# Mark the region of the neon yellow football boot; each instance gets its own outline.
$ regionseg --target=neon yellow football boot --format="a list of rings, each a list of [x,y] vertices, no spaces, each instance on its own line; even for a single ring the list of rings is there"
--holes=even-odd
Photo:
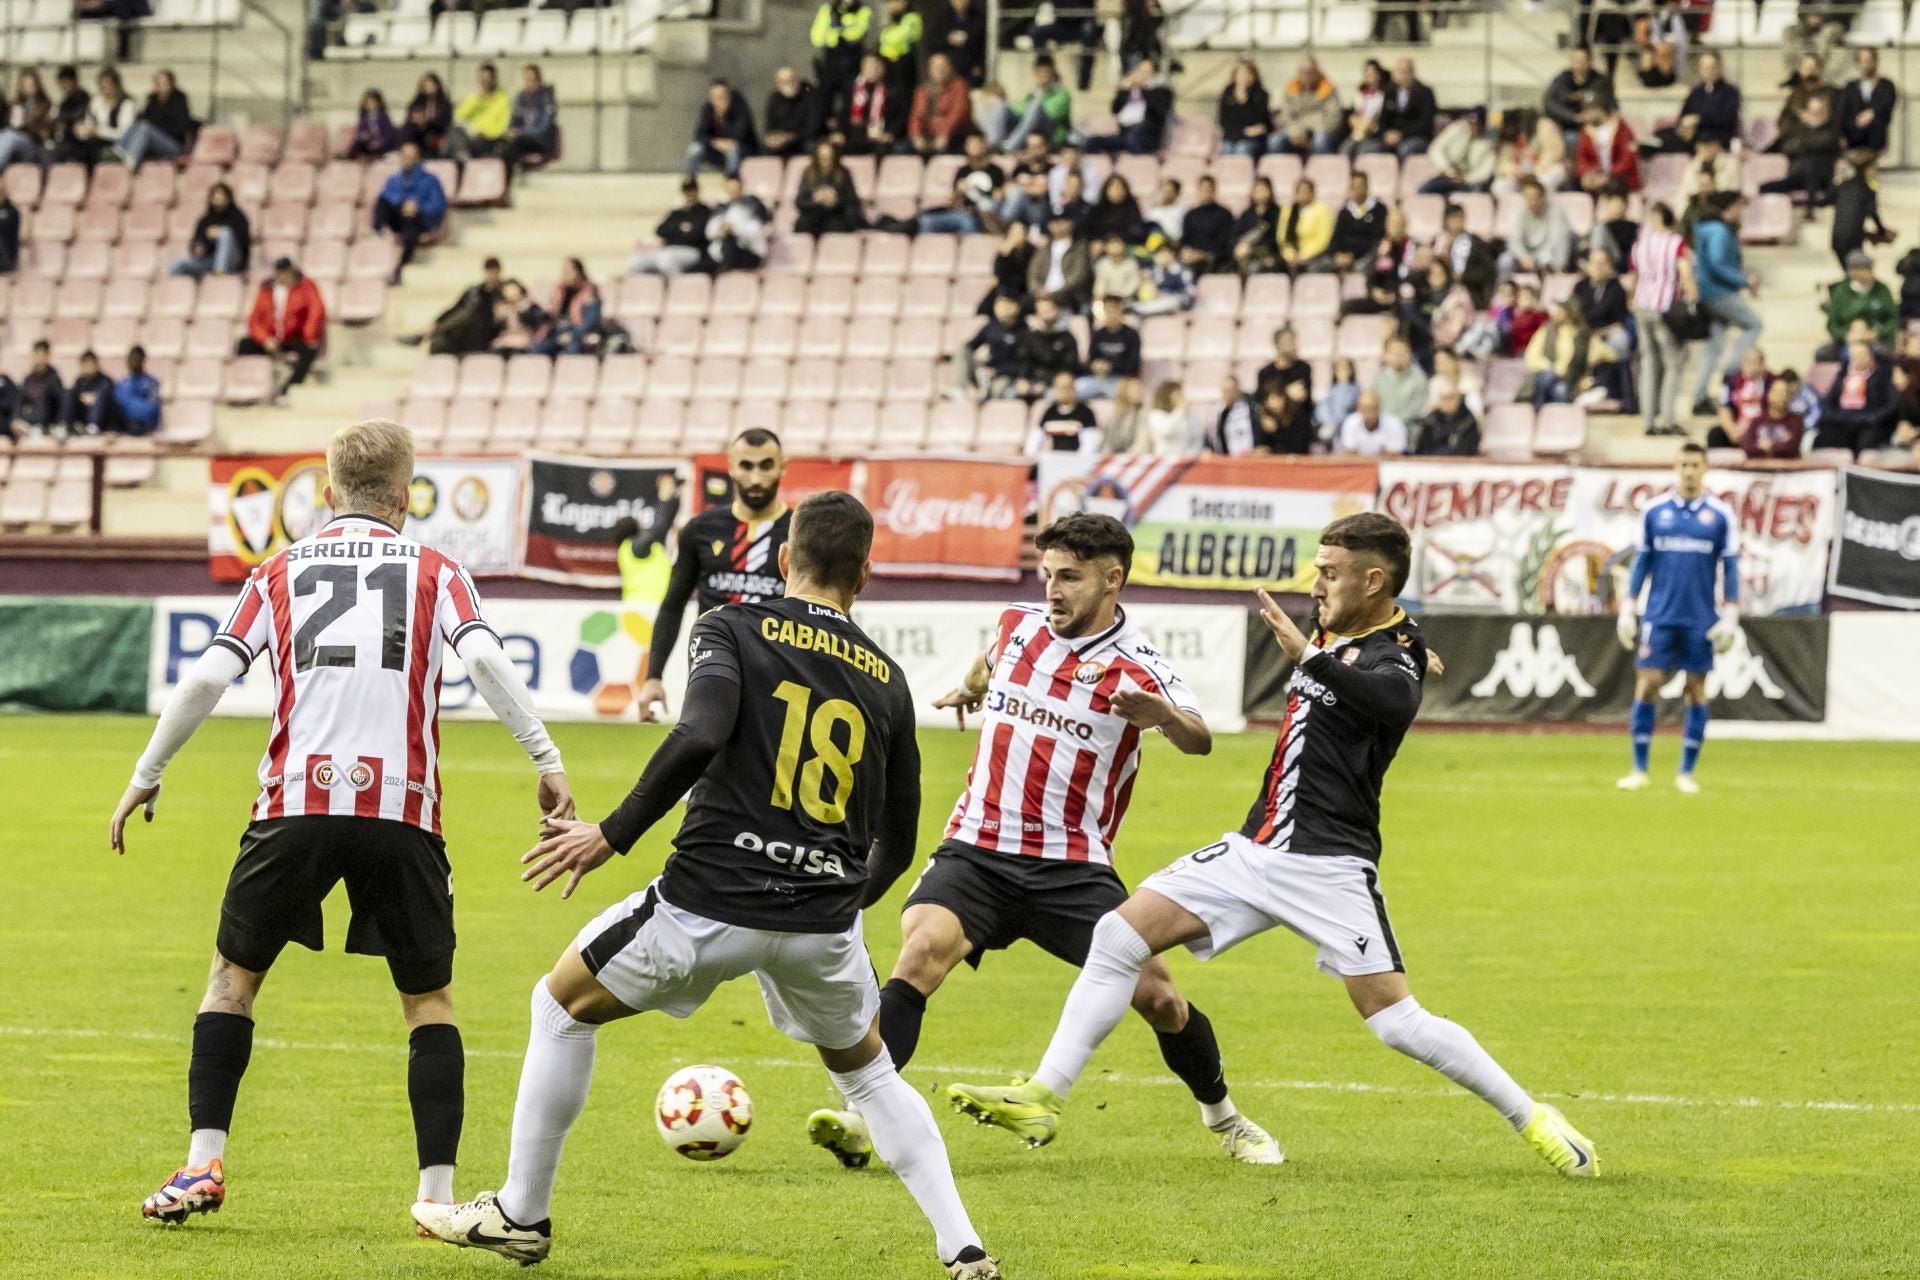
[[[1016,1081],[1012,1086],[975,1086],[963,1084],[948,1085],[946,1092],[955,1109],[974,1118],[976,1123],[997,1125],[1015,1134],[1030,1148],[1042,1147],[1055,1139],[1059,1117],[1064,1108],[1064,1100],[1045,1086],[1033,1081]]]
[[[1565,1177],[1599,1177],[1597,1153],[1592,1142],[1571,1125],[1556,1107],[1546,1104],[1536,1103],[1528,1123],[1521,1131],[1521,1136],[1551,1165]]]

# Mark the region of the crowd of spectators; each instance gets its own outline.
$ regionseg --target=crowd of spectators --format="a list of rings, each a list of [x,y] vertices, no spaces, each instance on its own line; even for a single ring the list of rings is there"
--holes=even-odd
[[[22,439],[61,439],[109,435],[150,436],[160,428],[163,402],[158,381],[145,370],[145,349],[135,344],[125,357],[126,372],[116,380],[105,373],[97,356],[91,349],[80,354],[78,372],[71,383],[64,383],[51,361],[49,343],[39,340],[32,347],[29,367],[18,382],[0,372],[0,435],[11,441]]]

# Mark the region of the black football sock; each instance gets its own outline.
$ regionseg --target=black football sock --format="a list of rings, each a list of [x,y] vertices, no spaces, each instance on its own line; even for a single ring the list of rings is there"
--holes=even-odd
[[[459,1028],[450,1024],[429,1024],[414,1028],[410,1036],[410,1055],[408,1065],[408,1093],[414,1123],[419,1167],[423,1170],[442,1166],[451,1168],[456,1162],[463,1122],[464,1102],[464,1052]]]
[[[1197,1101],[1206,1106],[1220,1103],[1228,1094],[1221,1055],[1209,1018],[1195,1006],[1189,1005],[1188,1018],[1183,1028],[1175,1033],[1155,1032],[1165,1064],[1188,1086]]]
[[[193,1130],[226,1132],[230,1127],[239,1085],[250,1060],[254,1026],[252,1018],[226,1012],[202,1012],[195,1018],[189,1076],[189,1119]]]
[[[903,1070],[916,1051],[927,1001],[927,997],[905,979],[891,977],[880,991],[880,1035],[897,1071]]]

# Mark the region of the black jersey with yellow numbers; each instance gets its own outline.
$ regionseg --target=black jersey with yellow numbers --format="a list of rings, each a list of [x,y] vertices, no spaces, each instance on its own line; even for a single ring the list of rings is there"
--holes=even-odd
[[[781,597],[786,587],[779,566],[779,550],[788,540],[792,513],[789,508],[770,521],[745,522],[736,518],[730,505],[705,510],[689,518],[679,532],[676,555],[666,590],[657,612],[648,671],[655,676],[662,672],[678,638],[685,607],[691,600],[698,615],[728,603],[753,603]]]
[[[846,614],[822,600],[792,596],[751,604],[729,604],[698,619],[689,644],[689,700],[699,680],[727,679],[739,686],[739,709],[731,737],[695,785],[661,881],[662,896],[678,907],[721,922],[791,933],[837,932],[850,927],[860,908],[873,842],[903,809],[918,817],[919,767],[912,700],[902,671]]]

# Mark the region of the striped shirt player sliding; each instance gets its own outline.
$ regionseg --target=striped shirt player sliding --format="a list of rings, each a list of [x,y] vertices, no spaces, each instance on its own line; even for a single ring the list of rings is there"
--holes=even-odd
[[[1677,457],[1675,489],[1649,505],[1642,516],[1630,581],[1616,616],[1620,643],[1635,655],[1636,679],[1630,722],[1633,768],[1616,786],[1631,791],[1645,789],[1660,690],[1677,669],[1684,674],[1683,742],[1674,786],[1685,795],[1699,793],[1694,774],[1710,716],[1706,681],[1716,654],[1730,650],[1739,630],[1738,519],[1729,504],[1705,492],[1706,450],[1688,442]],[[1642,591],[1648,592],[1644,614],[1639,608]]]
[[[458,562],[401,534],[413,472],[412,437],[393,422],[369,421],[341,430],[329,445],[327,504],[339,514],[315,534],[270,557],[254,571],[226,622],[171,695],[111,821],[111,844],[124,854],[126,824],[137,809],[152,822],[163,771],[235,681],[263,656],[272,675],[274,711],[256,799],[223,900],[211,973],[194,1023],[189,1078],[190,1147],[185,1163],[142,1205],[145,1218],[169,1224],[221,1208],[226,1194],[223,1159],[235,1098],[253,1046],[253,1003],[266,974],[287,942],[322,949],[322,900],[344,879],[352,911],[344,949],[386,959],[411,1035],[407,1078],[419,1161],[418,1198],[450,1202],[463,1112],[464,1053],[449,994],[455,941],[450,868],[441,834],[438,697],[446,649],[458,654],[487,704],[524,747],[538,771],[537,802],[542,815],[569,817],[574,809],[561,760],[521,681],[483,617],[473,582]]]
[[[916,1050],[927,1000],[961,961],[977,966],[986,954],[1025,939],[1074,966],[1085,965],[1097,921],[1127,899],[1113,864],[1113,847],[1137,778],[1143,733],[1158,729],[1184,754],[1209,754],[1212,737],[1186,684],[1126,616],[1118,601],[1133,558],[1133,539],[1123,523],[1109,516],[1081,512],[1064,517],[1037,535],[1046,604],[1012,606],[1001,615],[994,643],[976,659],[963,684],[934,705],[983,713],[975,757],[945,834],[903,907],[900,957],[882,992],[880,1030],[896,1066],[903,1068]],[[1181,996],[1162,960],[1143,965],[1131,995],[1131,1006],[1154,1028],[1164,1060],[1199,1102],[1203,1120],[1235,1160],[1277,1165],[1283,1151],[1263,1129],[1239,1114],[1228,1094],[1219,1050],[1209,1019]],[[809,1117],[809,1136],[851,1168],[866,1164],[870,1147],[865,1125],[856,1110],[821,1110]]]
[[[1100,1043],[1116,1028],[1148,962],[1177,944],[1204,961],[1266,930],[1283,927],[1317,945],[1317,967],[1341,980],[1366,1025],[1388,1046],[1429,1066],[1493,1106],[1562,1174],[1593,1177],[1599,1169],[1593,1147],[1552,1106],[1536,1103],[1464,1028],[1423,1009],[1409,991],[1401,954],[1378,884],[1379,800],[1384,777],[1420,704],[1429,662],[1418,628],[1394,602],[1410,572],[1410,543],[1405,529],[1387,516],[1369,513],[1338,519],[1321,532],[1313,593],[1318,616],[1308,635],[1260,591],[1261,615],[1294,668],[1275,751],[1244,825],[1147,878],[1133,895],[1095,925],[1091,948],[1041,1065],[1029,1081],[1006,1088],[952,1084],[947,1093],[958,1109],[1039,1144],[1053,1140],[1066,1097]]]

